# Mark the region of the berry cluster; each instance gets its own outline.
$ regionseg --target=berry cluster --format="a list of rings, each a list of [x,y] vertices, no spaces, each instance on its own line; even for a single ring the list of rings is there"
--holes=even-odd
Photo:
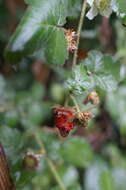
[[[79,108],[78,110],[76,105],[76,107],[64,107],[59,105],[55,105],[53,108],[54,114],[54,120],[55,126],[59,129],[61,136],[65,137],[68,136],[69,132],[76,126],[87,127],[88,123],[89,123],[90,119],[94,118],[94,115],[88,110],[92,110],[94,107],[89,108],[91,109],[81,111]],[[86,104],[90,103],[95,105],[95,106],[99,104],[100,102],[99,96],[98,96],[97,92],[93,91],[85,98],[84,104]]]
[[[86,127],[87,126],[90,119],[94,117],[94,115],[90,112],[86,112],[88,111],[77,113],[76,108],[64,107],[62,107],[58,105],[57,105],[53,107],[54,113],[54,121],[55,125],[59,130],[62,137],[64,137],[68,136],[69,132],[76,126]]]

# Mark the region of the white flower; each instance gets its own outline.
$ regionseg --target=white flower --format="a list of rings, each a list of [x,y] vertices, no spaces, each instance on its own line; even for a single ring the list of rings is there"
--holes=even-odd
[[[87,2],[91,7],[93,5],[93,1],[95,0],[87,0]]]
[[[101,14],[103,16],[109,17],[111,15],[112,11],[113,11],[117,12],[118,10],[116,3],[116,0],[87,0],[87,2],[91,8],[90,9],[86,15],[91,21],[96,15],[97,17],[97,14]]]
[[[86,15],[91,21],[96,15],[97,17],[98,11],[97,6],[96,8],[93,4],[92,6]]]

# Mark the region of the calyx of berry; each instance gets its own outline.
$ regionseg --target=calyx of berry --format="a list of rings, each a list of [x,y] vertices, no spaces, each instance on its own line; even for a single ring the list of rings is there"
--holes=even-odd
[[[23,166],[27,169],[37,169],[39,167],[40,159],[42,156],[42,154],[37,154],[32,151],[28,151],[24,157],[23,160]]]
[[[91,112],[85,111],[83,112],[78,113],[77,117],[78,123],[81,127],[87,127],[88,124],[90,119],[94,118],[94,116]]]

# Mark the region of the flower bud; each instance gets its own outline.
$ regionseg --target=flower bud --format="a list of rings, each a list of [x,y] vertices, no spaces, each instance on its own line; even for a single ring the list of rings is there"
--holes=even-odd
[[[24,156],[23,161],[23,166],[27,169],[37,169],[39,167],[40,159],[42,156],[42,154],[37,154],[32,151],[28,151],[30,152],[26,152],[28,153]]]
[[[97,93],[98,92],[92,91],[87,97],[85,101],[84,100],[84,104],[86,104],[90,102],[91,103],[96,105],[99,104],[100,100],[99,101],[99,97]]]
[[[94,3],[97,8],[103,10],[110,6],[110,4],[109,6],[110,0],[94,0]]]
[[[65,30],[65,36],[67,41],[68,51],[72,52],[77,49],[77,40],[78,36],[75,31],[71,30],[73,29],[67,29],[69,30]]]

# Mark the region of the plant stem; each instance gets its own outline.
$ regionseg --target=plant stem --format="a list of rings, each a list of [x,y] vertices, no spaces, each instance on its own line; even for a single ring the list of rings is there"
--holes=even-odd
[[[51,161],[47,156],[46,159],[50,169],[57,182],[58,183],[61,190],[67,190],[64,185],[55,167],[52,161]],[[35,138],[37,143],[40,147],[41,148],[41,152],[42,152],[46,153],[46,157],[47,155],[47,152],[44,145],[42,141],[37,133],[35,133],[33,134]]]
[[[60,177],[52,161],[48,158],[47,159],[48,164],[50,168],[50,169],[52,172],[54,176],[57,181],[57,182],[59,185],[61,189],[62,190],[66,190],[66,189],[60,178]]]
[[[65,107],[68,106],[69,99],[69,95],[67,93],[64,104]]]
[[[77,112],[80,112],[80,109],[78,104],[74,96],[72,95],[70,95],[70,96],[74,103],[77,109]]]
[[[77,33],[78,36],[77,41],[77,48],[74,53],[73,60],[73,68],[76,64],[77,60],[77,56],[79,45],[81,32],[84,20],[84,18],[86,11],[86,9],[87,5],[86,7],[87,3],[86,0],[83,1],[83,2],[81,14],[79,23]]]
[[[43,143],[37,133],[35,133],[33,134],[37,143],[41,149],[41,153],[42,152],[46,154],[47,152]]]

